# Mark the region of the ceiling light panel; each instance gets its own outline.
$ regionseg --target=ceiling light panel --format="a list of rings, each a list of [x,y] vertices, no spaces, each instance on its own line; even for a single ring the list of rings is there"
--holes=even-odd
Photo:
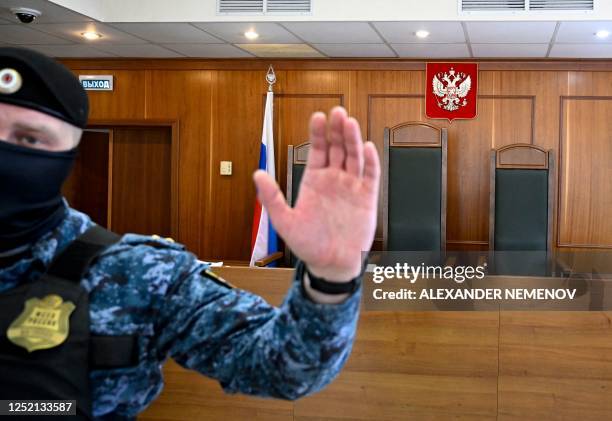
[[[65,38],[78,43],[90,42],[83,38],[81,34],[84,32],[96,32],[104,36],[96,41],[96,45],[105,43],[124,44],[147,44],[146,40],[140,38],[124,32],[107,25],[92,22],[90,23],[41,24],[36,25],[37,29],[52,35]]]
[[[611,37],[600,39],[595,34],[599,31],[607,31],[612,33],[612,21],[584,21],[582,22],[562,22],[559,28],[556,38],[556,43],[591,43],[612,42]]]
[[[260,36],[255,40],[249,42],[273,44],[294,43],[301,43],[302,41],[278,24],[269,22],[237,22],[235,23],[194,23],[192,24],[228,43],[241,43],[245,42],[245,38],[244,33],[250,30],[257,32]]]

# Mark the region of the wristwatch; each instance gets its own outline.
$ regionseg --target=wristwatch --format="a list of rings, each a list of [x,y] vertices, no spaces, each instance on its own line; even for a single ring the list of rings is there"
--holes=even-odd
[[[314,290],[327,294],[336,295],[349,293],[353,293],[359,286],[359,281],[363,274],[364,270],[357,276],[348,282],[331,282],[323,278],[317,277],[311,273],[303,262],[299,261],[297,268],[297,273],[298,279],[301,279],[303,284],[304,274],[307,273],[310,281],[310,287]]]

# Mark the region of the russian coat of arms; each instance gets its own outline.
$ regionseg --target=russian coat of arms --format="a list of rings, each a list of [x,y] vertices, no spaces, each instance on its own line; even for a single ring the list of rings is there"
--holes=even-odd
[[[477,114],[477,94],[478,64],[461,62],[449,63],[426,63],[426,117],[431,118],[437,118],[450,120],[475,118]]]
[[[449,111],[454,111],[468,104],[466,97],[471,88],[471,77],[461,72],[457,72],[452,68],[446,73],[440,73],[434,76],[432,82],[433,92],[436,96],[441,98],[437,103],[439,107]]]

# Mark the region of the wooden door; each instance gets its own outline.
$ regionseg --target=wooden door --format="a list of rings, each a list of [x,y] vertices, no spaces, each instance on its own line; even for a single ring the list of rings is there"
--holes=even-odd
[[[172,136],[170,127],[158,126],[148,127],[106,126],[85,130],[79,149],[79,153],[73,172],[64,186],[63,192],[71,207],[88,214],[94,222],[119,234],[134,233],[149,235],[155,234],[165,237],[171,237],[171,188]]]
[[[171,129],[166,127],[122,127],[113,129],[112,156],[111,170],[112,176],[111,210],[110,225],[112,230],[118,233],[135,233],[147,235],[156,234],[165,237],[171,237]]]
[[[66,199],[71,207],[87,214],[98,224],[104,227],[108,227],[108,202],[109,180],[109,146],[111,131],[104,129],[85,131],[82,137],[77,158],[72,173],[64,185],[63,192]]]

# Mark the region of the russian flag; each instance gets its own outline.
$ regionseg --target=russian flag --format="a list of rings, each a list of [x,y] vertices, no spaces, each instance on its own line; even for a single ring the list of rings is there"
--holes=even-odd
[[[256,200],[253,222],[252,239],[252,244],[250,266],[254,266],[255,262],[279,250],[278,245],[277,235],[270,221],[267,210]],[[275,180],[274,140],[273,137],[273,92],[269,91],[266,98],[259,163],[259,169],[264,170]]]

